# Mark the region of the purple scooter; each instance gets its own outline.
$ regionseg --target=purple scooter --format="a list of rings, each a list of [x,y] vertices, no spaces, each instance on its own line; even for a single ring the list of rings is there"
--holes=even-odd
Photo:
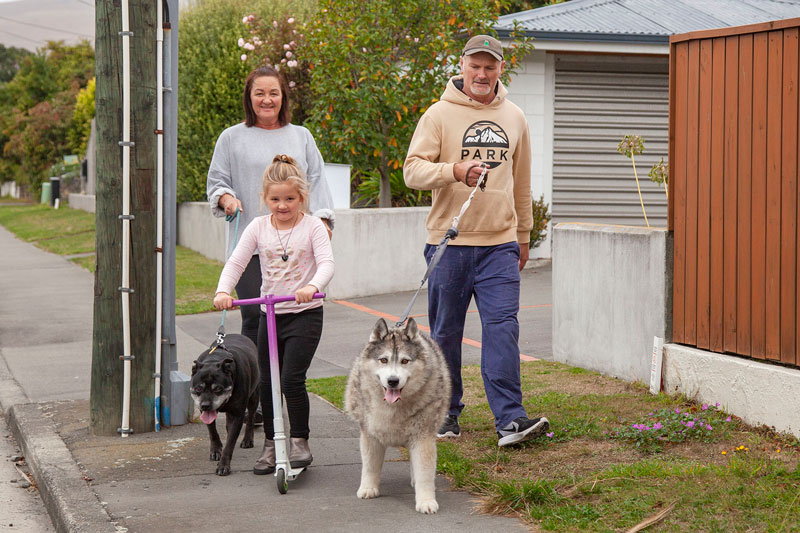
[[[282,495],[288,491],[288,481],[296,478],[305,468],[291,468],[288,458],[288,450],[284,428],[282,404],[282,395],[280,383],[278,349],[276,335],[277,331],[276,324],[275,304],[277,303],[295,300],[295,295],[281,296],[266,295],[261,297],[233,301],[233,306],[237,307],[243,305],[265,305],[268,340],[270,373],[271,377],[274,433],[274,438],[276,457],[275,473],[278,490]],[[313,298],[324,298],[326,293],[315,293]]]

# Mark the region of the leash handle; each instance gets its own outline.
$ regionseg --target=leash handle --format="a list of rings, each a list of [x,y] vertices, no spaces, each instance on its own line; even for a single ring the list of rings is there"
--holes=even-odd
[[[479,187],[483,192],[485,189],[485,178],[488,168],[485,164],[482,168],[482,171],[478,181],[467,199],[462,205],[459,213],[453,220],[451,230],[455,230],[457,235],[457,227],[461,217],[464,213],[470,204]]]
[[[238,233],[240,217],[240,209],[237,207],[233,215],[226,215],[225,219],[229,222],[235,219],[235,228],[233,245],[231,249],[231,253],[238,243]],[[222,314],[221,323],[217,332],[217,345],[221,345],[223,342],[226,334],[224,327],[227,310],[223,309]]]

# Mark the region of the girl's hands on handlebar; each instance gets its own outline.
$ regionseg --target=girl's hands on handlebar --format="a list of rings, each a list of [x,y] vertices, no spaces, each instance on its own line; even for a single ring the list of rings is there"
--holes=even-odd
[[[233,299],[230,294],[224,292],[220,292],[215,295],[213,302],[214,307],[218,310],[229,310],[233,308]]]

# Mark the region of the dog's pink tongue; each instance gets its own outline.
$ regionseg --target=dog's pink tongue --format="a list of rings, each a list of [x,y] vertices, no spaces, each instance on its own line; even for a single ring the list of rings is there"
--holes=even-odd
[[[217,412],[215,411],[204,411],[201,413],[200,420],[206,424],[210,424],[214,422],[217,417]]]
[[[389,388],[387,387],[385,395],[384,400],[391,404],[396,402],[396,401],[400,400],[401,396],[401,390]]]

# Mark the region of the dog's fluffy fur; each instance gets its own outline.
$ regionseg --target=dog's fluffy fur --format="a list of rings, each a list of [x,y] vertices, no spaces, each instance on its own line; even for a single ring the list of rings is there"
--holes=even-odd
[[[447,365],[439,347],[430,337],[420,332],[414,320],[410,318],[405,328],[389,328],[384,320],[380,319],[375,326],[368,343],[354,362],[348,379],[345,397],[345,409],[361,425],[360,446],[362,461],[362,474],[357,496],[364,499],[377,497],[379,493],[379,482],[386,446],[405,446],[409,448],[411,464],[411,483],[415,488],[416,510],[422,513],[435,513],[439,509],[435,495],[436,445],[436,432],[446,415],[450,400],[451,384]]]
[[[231,474],[230,464],[235,444],[244,423],[245,433],[241,444],[242,448],[253,448],[254,428],[254,418],[259,398],[259,372],[255,344],[247,337],[236,334],[229,334],[222,345],[218,346],[214,343],[209,349],[204,351],[193,363],[191,381],[191,394],[201,413],[201,420],[207,425],[210,439],[210,460],[219,461],[215,474],[223,476]],[[227,436],[224,450],[216,427],[217,412],[225,412]]]

